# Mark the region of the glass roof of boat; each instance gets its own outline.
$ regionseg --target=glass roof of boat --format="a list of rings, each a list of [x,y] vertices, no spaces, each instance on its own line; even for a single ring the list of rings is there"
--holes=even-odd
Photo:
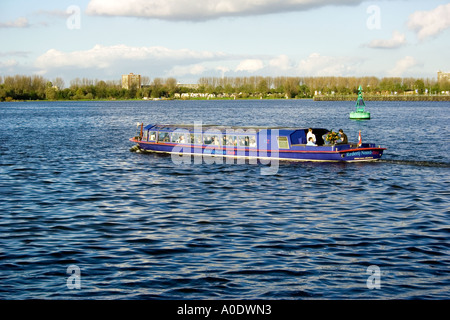
[[[147,125],[145,128],[146,130],[151,129],[168,131],[172,131],[178,129],[194,130],[195,128],[202,129],[214,129],[223,130],[230,129],[235,130],[239,129],[246,130],[252,129],[257,130],[276,130],[274,129],[283,130],[306,130],[309,128],[296,128],[280,126],[234,126],[216,125],[210,124],[212,125],[204,124],[199,125],[183,124],[156,124],[154,125]],[[313,128],[313,130],[325,130],[322,128]]]

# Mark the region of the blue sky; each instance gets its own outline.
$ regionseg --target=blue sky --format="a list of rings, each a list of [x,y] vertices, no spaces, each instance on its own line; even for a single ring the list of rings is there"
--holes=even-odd
[[[445,1],[288,0],[282,1],[256,0],[129,0],[37,1],[1,0],[0,5],[0,76],[20,74],[30,75],[37,74],[49,79],[64,78],[67,87],[75,77],[106,80],[119,80],[122,74],[136,73],[153,78],[175,77],[180,83],[196,83],[200,77],[241,76],[386,76],[436,78],[437,70],[450,71],[450,3]]]

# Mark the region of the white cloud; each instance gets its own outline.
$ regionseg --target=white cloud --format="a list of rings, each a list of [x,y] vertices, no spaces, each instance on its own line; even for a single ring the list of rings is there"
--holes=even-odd
[[[243,16],[269,14],[283,12],[300,11],[330,5],[355,5],[360,4],[364,0],[282,0],[278,1],[268,0],[198,0],[194,1],[190,0],[131,0],[127,1],[119,0],[91,0],[88,5],[86,12],[91,15],[118,16],[127,16],[174,20],[204,20],[213,19],[226,16]]]
[[[0,61],[0,68],[9,68],[17,66],[19,64],[16,60],[12,59],[11,59],[4,61],[5,62]]]
[[[14,56],[15,57],[26,57],[31,53],[28,51],[9,51],[5,52],[0,52],[0,57]]]
[[[376,39],[371,41],[368,45],[368,47],[373,48],[391,49],[400,47],[405,44],[406,44],[406,36],[398,31],[393,31],[392,36],[392,38],[387,40],[381,39]]]
[[[159,46],[149,47],[132,47],[124,45],[105,46],[97,45],[91,49],[83,51],[68,52],[64,52],[53,49],[48,50],[46,53],[37,58],[35,65],[40,69],[44,70],[68,67],[73,68],[88,68],[105,69],[115,67],[120,63],[133,62],[139,62],[142,66],[157,65],[166,62],[177,62],[189,64],[196,61],[204,61],[225,56],[221,52],[198,51],[183,49],[175,50]]]
[[[280,71],[287,70],[288,70],[292,68],[292,63],[288,56],[283,54],[284,55],[279,55],[278,57],[274,58],[269,61],[269,66],[276,69],[277,70],[282,70]]]
[[[237,67],[236,67],[235,71],[245,71],[253,73],[263,68],[264,66],[263,61],[259,59],[247,59],[242,61],[241,61]]]
[[[172,68],[169,73],[170,76],[195,76],[209,74],[217,75],[217,71],[223,77],[226,73],[230,73],[230,76],[241,76],[250,73],[261,75],[282,76],[345,76],[354,75],[361,61],[348,57],[342,57],[324,56],[317,53],[312,53],[306,58],[301,60],[296,63],[285,54],[270,58],[234,60],[232,55],[227,55],[222,61],[214,60],[199,64],[185,65],[178,65]],[[228,63],[235,64],[234,68],[217,64],[228,59]]]
[[[26,28],[30,26],[28,21],[25,17],[21,17],[19,18],[18,18],[14,21],[10,21],[2,23],[0,23],[0,28]]]
[[[66,19],[72,14],[74,14],[72,12],[68,12],[65,10],[60,10],[56,9],[54,10],[39,10],[34,12],[34,14],[41,16],[44,16],[50,18],[62,18]]]
[[[412,68],[420,65],[420,63],[414,58],[410,56],[407,56],[397,61],[396,64],[393,69],[392,69],[387,73],[391,76],[402,76],[408,71]]]
[[[200,64],[192,64],[194,65],[180,66],[178,65],[173,67],[168,73],[168,76],[175,77],[183,76],[188,75],[199,75],[203,73],[206,69],[206,67]]]
[[[215,69],[215,70],[220,71],[222,77],[224,77],[225,73],[230,71],[231,70],[227,67],[223,66],[217,66]]]
[[[306,59],[302,59],[299,63],[297,67],[298,74],[308,76],[340,76],[353,75],[357,65],[358,61],[354,61],[348,57],[339,57],[323,56],[318,53],[311,53]]]
[[[410,29],[415,31],[419,39],[422,40],[429,37],[434,36],[447,29],[450,27],[450,2],[449,4],[441,5],[432,10],[428,11],[417,11],[410,15],[407,24]]]

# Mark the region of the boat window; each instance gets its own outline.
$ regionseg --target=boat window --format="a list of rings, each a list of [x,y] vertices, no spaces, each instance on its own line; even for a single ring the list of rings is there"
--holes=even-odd
[[[173,134],[172,132],[172,142],[177,143],[186,143],[185,133],[174,132]]]
[[[254,136],[250,136],[249,147],[257,147],[256,138]]]
[[[148,141],[155,141],[156,139],[156,131],[149,131],[148,134]]]
[[[286,137],[277,137],[278,139],[278,148],[281,149],[289,149],[289,145],[288,138]]]
[[[211,144],[212,140],[212,139],[211,135],[204,135],[203,137],[203,141],[205,145],[207,145]]]
[[[215,145],[219,145],[217,146],[221,145],[221,140],[220,142],[221,137],[217,136],[213,136],[212,139],[212,140],[211,144]]]
[[[209,144],[216,145],[220,145],[220,140],[218,136],[219,135],[215,135],[205,134],[204,137],[204,144],[207,145],[211,145]]]
[[[148,135],[148,131],[146,129],[143,133],[143,134],[142,140],[145,141],[149,141],[147,139]]]
[[[239,146],[244,147],[257,147],[256,140],[255,136],[239,136],[238,141],[239,139]]]
[[[225,143],[224,144],[228,146],[237,146],[237,137],[235,136],[230,135],[226,135],[225,137],[224,135],[224,139]]]
[[[194,134],[195,133],[191,133],[190,136],[190,140],[192,144],[202,144],[202,135],[198,133]]]
[[[238,139],[239,146],[242,147],[249,146],[249,136],[239,136]]]
[[[158,142],[170,142],[170,133],[166,132],[159,132],[158,138]]]

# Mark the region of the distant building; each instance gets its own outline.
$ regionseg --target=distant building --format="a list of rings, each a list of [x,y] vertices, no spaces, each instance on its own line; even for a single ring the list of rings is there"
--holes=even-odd
[[[142,87],[141,86],[141,75],[136,75],[132,73],[131,73],[127,75],[122,75],[122,88],[127,89],[129,89],[133,87],[138,88]]]
[[[438,71],[437,74],[437,79],[439,83],[441,82],[445,82],[450,81],[450,72],[446,72]]]

